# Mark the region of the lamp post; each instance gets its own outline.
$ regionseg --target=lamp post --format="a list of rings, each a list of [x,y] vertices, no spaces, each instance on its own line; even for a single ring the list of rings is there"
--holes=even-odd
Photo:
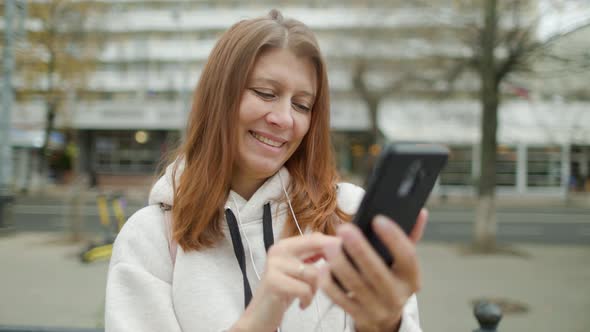
[[[14,101],[13,83],[12,79],[14,67],[14,42],[17,35],[24,34],[24,25],[26,5],[24,1],[10,0],[5,0],[4,5],[4,39],[2,73],[3,78],[1,87],[2,105],[0,112],[0,230],[4,230],[8,229],[11,223],[12,215],[12,205],[13,197],[12,186],[13,170],[12,163],[13,159],[12,154],[11,131],[12,112]],[[19,22],[18,29],[13,28],[16,18]]]
[[[13,41],[14,37],[13,28],[13,23],[16,12],[16,0],[6,0],[4,11],[4,37],[3,60],[2,108],[0,118],[0,219],[0,229],[6,229],[9,225],[9,221],[11,218],[11,203],[13,195],[11,186],[12,178],[12,147],[10,131],[11,127],[12,110],[14,99],[14,95],[12,83],[12,74],[14,66],[13,49]]]

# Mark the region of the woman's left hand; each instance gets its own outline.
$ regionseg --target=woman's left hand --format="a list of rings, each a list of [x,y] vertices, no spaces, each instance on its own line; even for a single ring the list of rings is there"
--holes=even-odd
[[[361,332],[370,331],[398,331],[401,321],[403,307],[410,296],[418,291],[420,287],[420,275],[415,245],[421,237],[427,220],[427,211],[422,208],[412,233],[408,237],[399,226],[384,216],[376,216],[372,224],[374,230],[394,258],[394,265],[390,267],[386,266],[381,258],[367,241],[358,228],[351,224],[340,225],[336,233],[342,240],[342,244],[359,269],[357,269],[351,264],[343,253],[339,244],[332,244],[324,248],[327,264],[320,269],[319,285],[332,300],[336,304],[343,308],[354,320],[357,331]],[[331,274],[337,278],[348,292],[343,291],[334,281]]]

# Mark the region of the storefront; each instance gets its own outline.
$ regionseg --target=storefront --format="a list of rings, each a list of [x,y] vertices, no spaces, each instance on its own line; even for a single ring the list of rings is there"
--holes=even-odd
[[[536,103],[518,101],[506,101],[499,111],[499,121],[496,172],[497,189],[499,193],[512,194],[545,195],[565,197],[569,191],[584,191],[590,184],[590,131],[585,124],[590,123],[589,105],[584,103]],[[450,102],[389,101],[383,104],[379,119],[379,126],[389,141],[415,141],[440,143],[448,146],[451,151],[448,163],[441,175],[435,192],[447,194],[460,193],[473,193],[479,176],[480,160],[479,142],[480,138],[479,119],[480,106],[476,101]]]
[[[131,177],[153,177],[158,171],[162,161],[175,146],[179,139],[179,131],[155,130],[85,130],[79,132],[79,136],[81,148],[80,163],[80,171],[88,174],[92,182],[100,182],[100,178],[116,176]]]

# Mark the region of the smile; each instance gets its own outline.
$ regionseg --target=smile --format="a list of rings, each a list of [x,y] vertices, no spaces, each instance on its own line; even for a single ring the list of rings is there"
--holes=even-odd
[[[263,143],[273,147],[280,147],[285,143],[283,142],[279,142],[260,135],[252,131],[249,131],[249,132],[254,138]]]

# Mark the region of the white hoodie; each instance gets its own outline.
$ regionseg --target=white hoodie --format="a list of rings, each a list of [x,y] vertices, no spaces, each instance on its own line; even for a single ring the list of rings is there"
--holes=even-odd
[[[181,331],[192,332],[228,330],[244,312],[244,289],[241,271],[235,256],[227,224],[222,222],[225,238],[217,246],[205,250],[185,252],[179,246],[175,262],[172,261],[168,245],[168,230],[158,203],[172,204],[173,194],[171,182],[171,167],[169,166],[165,176],[159,179],[151,191],[148,205],[131,216],[116,239],[110,264],[106,292],[105,331],[170,332]],[[288,187],[289,173],[284,167],[279,172],[265,182],[247,202],[232,190],[226,204],[241,221],[240,233],[245,252],[247,273],[253,294],[259,282],[250,257],[250,250],[257,270],[260,274],[264,269],[266,255],[263,238],[262,225],[263,205],[270,201],[274,236],[278,239],[289,211],[288,205],[276,203],[284,196],[281,180],[284,186]],[[318,331],[331,332],[354,331],[353,323],[340,307],[330,306],[331,302],[323,292],[318,291],[312,304],[304,310],[299,309],[298,302],[294,302],[286,312],[280,327],[282,332],[297,332]],[[364,193],[362,189],[351,184],[343,183],[338,186],[338,205],[344,212],[354,214]],[[416,298],[412,296],[405,305],[400,332],[413,332],[420,331]]]

